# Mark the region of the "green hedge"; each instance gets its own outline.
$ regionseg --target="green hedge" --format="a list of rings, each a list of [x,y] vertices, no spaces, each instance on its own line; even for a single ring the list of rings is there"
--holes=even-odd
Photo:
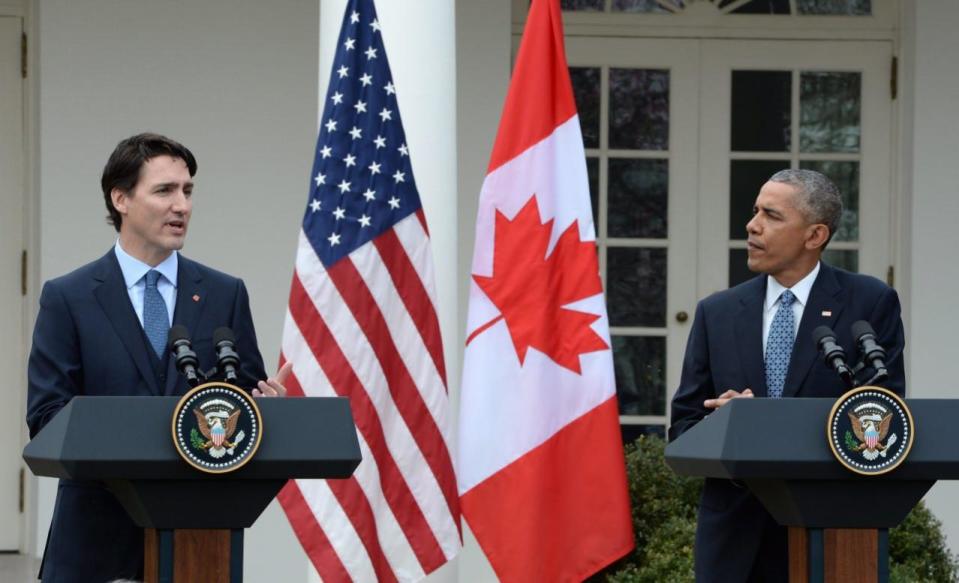
[[[655,437],[641,437],[625,449],[636,547],[633,552],[592,578],[594,582],[605,581],[619,583],[679,583],[693,580],[693,547],[697,513],[702,479],[677,476],[665,465],[663,453],[665,445],[662,439]],[[935,583],[956,581],[959,574],[959,559],[948,550],[939,522],[921,502],[900,526],[890,530],[890,583]]]

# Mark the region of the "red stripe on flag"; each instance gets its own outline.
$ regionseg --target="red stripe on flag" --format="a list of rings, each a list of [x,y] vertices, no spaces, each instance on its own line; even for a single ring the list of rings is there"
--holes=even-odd
[[[576,114],[576,107],[566,62],[561,18],[558,0],[533,0],[513,72],[487,172],[491,172],[551,134],[555,128]]]
[[[328,269],[327,273],[369,341],[386,377],[393,400],[435,477],[443,494],[450,512],[454,517],[459,515],[459,503],[452,461],[443,436],[411,377],[396,347],[380,308],[351,260],[345,258]]]
[[[445,389],[447,382],[440,330],[437,316],[430,297],[403,246],[393,230],[387,230],[373,241],[384,263],[397,291],[413,321],[439,373]]]
[[[395,582],[396,578],[383,550],[376,531],[376,520],[368,499],[356,479],[352,477],[344,480],[327,480],[328,485],[356,530],[370,559],[379,582]]]
[[[415,214],[428,238],[430,235],[429,230],[426,219],[425,214],[422,208],[419,208]]]
[[[552,581],[581,581],[628,552],[634,546],[628,496],[625,489],[625,465],[619,430],[617,404],[614,396],[562,429],[545,442],[465,493],[462,498],[463,509],[471,528],[499,578],[505,582]]]
[[[291,522],[292,527],[307,554],[323,581],[338,582],[352,581],[350,575],[331,545],[326,535],[294,480],[290,480],[278,494],[277,498]]]
[[[384,496],[425,572],[431,572],[447,561],[439,544],[387,447],[381,421],[369,396],[323,320],[315,309],[297,273],[291,285],[289,308],[294,320],[320,366],[338,395],[349,397],[356,424],[371,452],[378,468]],[[350,263],[345,259],[339,263]]]
[[[380,582],[392,582],[396,581],[395,575],[381,546],[376,530],[376,523],[374,514],[365,493],[357,480],[353,477],[346,479],[334,479],[326,480],[327,484],[356,531],[365,549]],[[292,392],[303,394],[304,392],[298,381],[291,375],[286,386]],[[304,518],[316,522],[315,516],[311,516]]]
[[[291,370],[290,374],[284,386],[287,390],[286,397],[302,397],[306,396],[299,381],[296,376],[295,371]],[[288,361],[282,350],[279,356],[278,371]]]

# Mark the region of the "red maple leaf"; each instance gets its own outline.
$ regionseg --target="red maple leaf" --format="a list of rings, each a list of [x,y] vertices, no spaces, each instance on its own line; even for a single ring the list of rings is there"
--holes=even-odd
[[[601,293],[602,289],[599,277],[595,242],[580,240],[576,220],[563,232],[550,255],[546,255],[554,220],[542,223],[535,194],[511,221],[501,211],[496,211],[493,273],[491,277],[472,275],[475,281],[500,311],[501,316],[476,330],[473,337],[504,317],[520,362],[524,362],[528,348],[533,347],[567,369],[580,374],[579,354],[608,349],[607,343],[590,327],[600,316],[564,308],[568,304]]]

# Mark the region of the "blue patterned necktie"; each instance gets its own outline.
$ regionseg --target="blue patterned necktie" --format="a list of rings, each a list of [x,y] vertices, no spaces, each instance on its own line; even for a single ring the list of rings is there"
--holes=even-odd
[[[795,337],[794,315],[791,307],[796,298],[791,291],[787,289],[781,295],[779,299],[780,305],[772,321],[767,340],[765,359],[767,394],[770,398],[781,398]]]
[[[155,270],[150,270],[145,277],[145,288],[143,308],[143,327],[149,341],[158,357],[162,360],[165,351],[170,326],[166,304],[157,288],[157,282],[161,274]]]

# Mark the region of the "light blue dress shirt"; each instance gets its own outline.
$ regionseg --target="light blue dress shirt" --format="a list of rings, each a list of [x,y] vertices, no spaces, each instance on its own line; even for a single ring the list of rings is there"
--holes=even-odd
[[[178,253],[174,252],[156,267],[152,267],[126,253],[122,248],[118,240],[115,245],[115,251],[127,289],[128,294],[139,321],[143,325],[145,282],[145,274],[153,268],[162,274],[157,283],[157,288],[166,306],[169,319],[172,326],[175,304],[178,268]]]

